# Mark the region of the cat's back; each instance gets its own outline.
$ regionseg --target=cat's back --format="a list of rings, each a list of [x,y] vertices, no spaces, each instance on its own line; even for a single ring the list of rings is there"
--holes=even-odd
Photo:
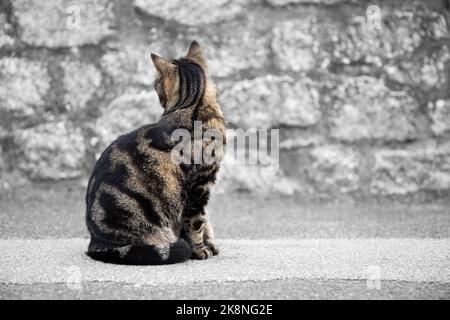
[[[150,174],[154,172],[163,164],[168,173],[176,173],[178,168],[174,165],[170,166],[171,162],[171,157],[170,152],[153,147],[147,137],[147,133],[157,124],[149,124],[126,134],[120,136],[105,149],[97,161],[92,175],[93,177],[98,176],[98,177],[113,173],[120,175],[121,171],[127,171],[130,175],[132,170],[136,174]]]
[[[98,215],[107,215],[120,207],[127,207],[127,212],[144,212],[143,216],[136,219],[144,221],[148,220],[151,224],[162,225],[169,219],[172,214],[178,214],[182,209],[183,204],[181,200],[183,174],[178,166],[173,163],[169,152],[153,148],[145,137],[146,133],[154,125],[148,125],[119,137],[107,147],[97,161],[89,181],[86,195],[87,215],[88,221],[95,222],[92,218]]]

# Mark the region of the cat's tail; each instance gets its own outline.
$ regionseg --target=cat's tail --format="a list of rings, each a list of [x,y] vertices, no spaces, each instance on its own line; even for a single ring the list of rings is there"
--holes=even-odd
[[[107,263],[134,265],[154,265],[171,264],[183,262],[191,258],[192,250],[188,244],[180,238],[178,241],[163,249],[151,246],[139,245],[131,245],[114,248],[88,250],[87,255],[94,259]]]

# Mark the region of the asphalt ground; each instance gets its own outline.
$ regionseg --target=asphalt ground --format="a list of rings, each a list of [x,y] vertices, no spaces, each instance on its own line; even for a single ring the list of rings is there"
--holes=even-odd
[[[425,202],[396,201],[362,202],[308,202],[294,198],[273,197],[269,198],[256,197],[246,193],[241,194],[221,195],[213,194],[208,209],[214,223],[216,236],[223,239],[230,239],[324,238],[450,238],[450,198]],[[85,222],[84,188],[78,184],[64,184],[47,184],[28,187],[6,193],[0,194],[0,239],[15,238],[88,238]]]
[[[23,188],[0,196],[0,299],[68,299],[72,298],[107,299],[306,299],[450,299],[450,201],[444,200],[417,203],[411,202],[387,201],[367,203],[341,202],[318,203],[289,198],[255,198],[248,194],[214,196],[209,207],[222,253],[208,261],[194,261],[172,266],[133,267],[109,265],[93,261],[84,255],[88,236],[84,223],[83,189],[78,185],[54,184]]]

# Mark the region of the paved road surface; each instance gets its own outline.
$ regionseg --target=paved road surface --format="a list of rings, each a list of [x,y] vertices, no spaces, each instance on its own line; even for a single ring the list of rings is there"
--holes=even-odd
[[[229,197],[215,197],[210,207],[222,251],[219,256],[207,261],[194,261],[172,266],[133,267],[109,265],[92,261],[84,255],[87,243],[83,215],[82,189],[58,186],[54,188],[31,188],[0,196],[0,298],[88,298],[93,299],[116,298],[149,298],[164,299],[171,298],[270,299],[321,298],[390,299],[395,298],[450,299],[450,201],[435,201],[428,203],[387,202],[363,204],[313,204],[290,199],[255,199],[245,195]]]
[[[125,285],[132,286],[140,292],[143,287],[160,294],[151,297],[172,298],[174,294],[168,287],[179,287],[174,291],[180,296],[180,288],[184,288],[184,298],[198,298],[197,288],[202,288],[202,282],[208,286],[227,287],[232,283],[238,292],[242,283],[264,283],[272,280],[272,289],[283,283],[292,291],[296,289],[289,286],[299,281],[309,281],[309,287],[318,285],[317,280],[325,286],[336,285],[340,281],[347,290],[347,299],[354,293],[348,287],[355,287],[356,292],[364,291],[366,295],[371,291],[397,288],[399,282],[409,282],[416,291],[426,290],[433,293],[427,297],[448,298],[450,287],[450,239],[320,239],[290,240],[286,239],[270,240],[223,240],[219,242],[223,252],[219,257],[204,261],[191,261],[181,264],[165,266],[119,266],[93,261],[83,254],[88,242],[86,239],[55,239],[33,240],[0,240],[0,271],[0,282],[9,286],[1,285],[1,297],[6,298],[18,290],[38,284],[41,288],[54,289],[56,284],[60,290],[72,291],[72,295],[92,290],[90,283],[112,284],[121,288]],[[259,297],[259,292],[254,289],[247,294]],[[299,286],[297,290],[305,295],[305,287]],[[278,298],[275,292],[270,298]],[[106,287],[107,292],[115,291]],[[214,298],[210,294],[205,297]],[[417,297],[417,291],[412,295]],[[218,296],[224,295],[219,291]],[[55,293],[49,295],[55,297]]]
[[[92,260],[83,254],[87,247],[88,241],[84,239],[48,239],[44,240],[0,240],[1,271],[0,282],[23,284],[46,283],[63,283],[79,276],[77,281],[98,282],[117,282],[159,286],[176,284],[187,285],[201,282],[262,281],[282,279],[324,279],[361,280],[375,277],[381,280],[396,280],[400,281],[450,283],[450,239],[361,239],[267,240],[223,240],[218,243],[223,249],[223,253],[219,256],[203,261],[191,261],[181,264],[162,266],[125,266],[101,263]]]

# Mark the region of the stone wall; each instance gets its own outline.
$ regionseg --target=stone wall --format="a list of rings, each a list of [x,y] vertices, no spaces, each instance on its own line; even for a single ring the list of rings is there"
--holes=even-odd
[[[191,39],[196,39],[203,47],[219,89],[221,103],[232,128],[280,128],[280,171],[274,175],[264,175],[255,167],[223,166],[219,190],[251,191],[261,193],[338,196],[342,195],[359,196],[400,195],[431,192],[447,195],[450,190],[450,71],[449,0],[399,1],[303,0],[218,0],[209,1],[153,0],[120,1],[116,0],[1,0],[0,5],[0,159],[1,189],[35,181],[82,178],[87,176],[101,150],[119,134],[148,122],[156,121],[161,113],[152,84],[154,73],[149,56],[152,51],[168,57],[183,55]],[[375,19],[378,7],[381,19]]]

